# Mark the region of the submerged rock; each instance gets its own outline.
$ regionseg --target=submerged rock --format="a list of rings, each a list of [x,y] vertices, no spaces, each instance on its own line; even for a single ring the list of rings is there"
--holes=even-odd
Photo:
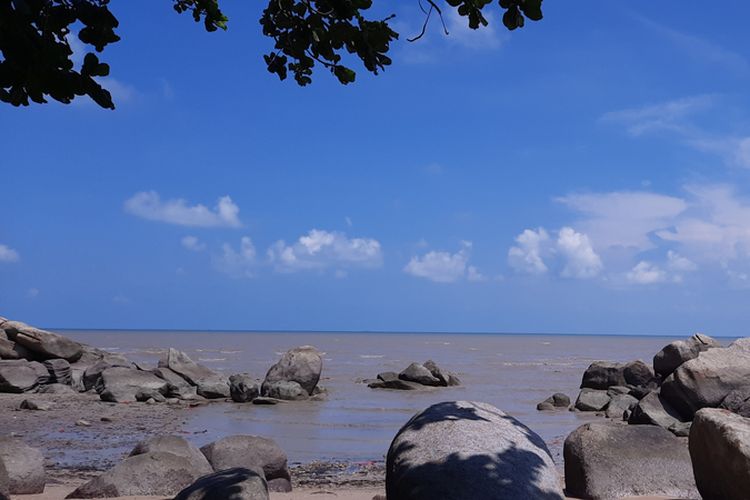
[[[265,397],[289,401],[307,400],[310,396],[299,383],[292,381],[277,381],[275,382],[264,382],[262,386],[262,392]]]
[[[689,449],[697,487],[703,499],[746,500],[750,491],[750,419],[719,409],[703,409],[696,412],[689,438]]]
[[[566,491],[569,496],[602,500],[636,496],[665,496],[671,498],[697,498],[687,446],[684,442],[664,429],[654,426],[630,426],[608,421],[585,424],[574,431],[566,438],[564,446],[565,476]]]
[[[231,468],[202,477],[179,493],[173,500],[269,500],[268,487],[262,471],[256,471],[245,468]]]
[[[259,384],[248,374],[237,374],[230,376],[229,380],[231,397],[234,402],[251,402],[260,395],[260,391]]]
[[[537,410],[546,411],[553,410],[557,408],[565,408],[569,407],[571,402],[569,397],[562,393],[556,393],[537,405]]]
[[[398,375],[399,379],[411,382],[413,382],[428,386],[438,386],[442,385],[440,380],[433,375],[429,369],[422,365],[417,363],[412,363]]]
[[[388,452],[386,466],[386,495],[389,500],[431,500],[441,498],[457,500],[471,500],[485,498],[562,499],[563,495],[554,463],[543,440],[523,424],[494,407],[485,403],[459,401],[436,404],[415,415],[403,426],[394,439]]]

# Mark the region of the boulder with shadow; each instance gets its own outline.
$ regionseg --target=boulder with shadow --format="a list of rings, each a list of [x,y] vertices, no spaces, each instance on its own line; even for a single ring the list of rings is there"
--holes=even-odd
[[[17,393],[27,392],[32,390],[39,386],[49,382],[49,373],[42,363],[33,361],[31,362],[24,359],[16,360],[0,360],[0,392]]]
[[[639,424],[656,425],[669,430],[672,426],[685,421],[677,411],[661,395],[659,390],[650,393],[642,399],[633,407],[627,423],[634,424]]]
[[[60,358],[73,362],[80,358],[82,351],[82,347],[80,343],[61,335],[51,332],[32,327],[22,322],[5,320],[0,325],[0,329],[3,329],[8,339],[21,346],[32,353],[39,359],[45,359]]]
[[[415,382],[406,381],[399,378],[399,374],[395,372],[382,372],[377,375],[377,379],[368,383],[368,388],[379,389],[412,390],[424,389],[424,386]]]
[[[561,408],[568,408],[571,402],[569,397],[563,393],[555,393],[537,405],[537,410],[542,411],[548,411]]]
[[[489,404],[476,402],[458,401],[436,404],[415,415],[403,426],[394,439],[388,452],[386,466],[386,495],[389,500],[423,500],[441,498],[457,500],[485,498],[512,498],[562,500],[563,495],[557,471],[544,441],[522,423]]]
[[[284,492],[291,491],[291,479],[288,468],[286,454],[275,441],[263,437],[247,435],[236,435],[226,437],[202,447],[201,450],[215,471],[220,471],[240,467],[252,470],[262,470],[270,490]]]
[[[457,386],[461,385],[459,378],[453,373],[445,371],[441,368],[433,360],[429,360],[422,364],[416,363],[412,363],[400,373],[392,372],[383,372],[377,375],[377,380],[373,381],[368,381],[368,387],[378,389],[414,390],[427,388]]]
[[[197,388],[189,383],[182,377],[170,369],[165,367],[159,367],[152,371],[158,377],[166,381],[167,383],[167,397],[176,398],[186,400],[192,400],[197,398]]]
[[[168,368],[182,377],[189,383],[197,388],[197,394],[209,399],[215,399],[228,398],[230,395],[229,384],[226,378],[218,373],[204,366],[194,362],[186,353],[170,348],[166,356],[159,361],[158,366],[161,368]]]
[[[625,365],[621,363],[617,363],[604,361],[596,361],[589,366],[585,371],[583,375],[580,387],[599,390],[605,390],[612,386],[622,386],[626,385],[625,374]]]
[[[586,388],[583,388],[579,394],[575,404],[575,408],[581,411],[600,411],[604,410],[611,400],[611,397],[606,390],[602,390]]]
[[[719,408],[727,410],[746,418],[750,417],[750,384],[746,387],[730,391],[720,403]]]
[[[251,402],[259,396],[260,396],[260,386],[248,373],[231,375],[229,379],[230,389],[230,395],[233,401],[241,403],[247,402]]]
[[[602,500],[640,496],[662,496],[670,498],[697,498],[697,493],[686,443],[661,427],[623,425],[616,422],[606,421],[585,424],[574,431],[566,438],[564,445],[564,459],[566,492],[570,497]]]
[[[269,369],[261,387],[261,394],[265,397],[276,397],[270,393],[294,395],[291,399],[304,399],[292,384],[286,384],[291,382],[299,386],[308,397],[313,395],[320,379],[323,365],[322,358],[319,351],[311,346],[302,346],[290,350],[283,354],[280,360]]]
[[[168,388],[167,382],[152,373],[131,368],[119,367],[114,367],[103,370],[95,388],[103,401],[123,403],[124,402],[145,401],[151,398],[163,400]]]
[[[268,487],[262,471],[245,468],[232,468],[204,476],[177,494],[174,500],[269,500]]]
[[[667,377],[676,370],[679,366],[688,361],[697,357],[702,352],[704,352],[711,348],[721,347],[720,343],[711,337],[700,333],[696,333],[688,339],[675,341],[662,348],[653,358],[653,365],[655,373],[663,379]]]
[[[71,367],[69,362],[63,359],[58,358],[44,361],[43,363],[46,369],[48,370],[50,378],[49,382],[54,383],[67,385],[71,385]]]
[[[204,455],[197,447],[182,437],[173,435],[162,435],[149,438],[137,444],[135,448],[131,451],[130,456],[134,456],[156,452],[166,452],[186,458],[191,464],[195,471],[200,475],[204,475],[212,473],[213,469]]]
[[[7,485],[9,493],[15,495],[38,494],[44,491],[47,478],[44,466],[44,458],[41,451],[28,445],[18,438],[8,437],[0,437],[0,469],[4,469],[7,476]]]

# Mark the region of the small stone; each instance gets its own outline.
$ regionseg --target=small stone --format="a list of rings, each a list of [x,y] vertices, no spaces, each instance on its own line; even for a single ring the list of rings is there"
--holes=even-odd
[[[92,425],[89,421],[82,419],[81,419],[75,422],[76,427],[77,426],[82,427],[89,427]]]
[[[150,398],[145,401],[145,404],[149,405],[153,405],[156,404],[156,400],[154,398]]]
[[[100,417],[100,421],[105,422],[112,422],[114,421],[113,418],[104,416],[106,417]]]
[[[20,405],[20,409],[39,411],[49,411],[53,406],[51,402],[46,402],[30,400],[27,399],[22,401]]]

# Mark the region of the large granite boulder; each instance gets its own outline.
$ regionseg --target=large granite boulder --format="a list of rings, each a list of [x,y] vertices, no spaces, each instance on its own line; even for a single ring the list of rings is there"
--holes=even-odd
[[[204,366],[194,362],[186,353],[170,348],[166,356],[160,360],[158,366],[161,368],[168,368],[178,374],[190,383],[191,385],[196,386],[198,394],[206,398],[213,399],[228,398],[230,394],[228,381],[223,376]]]
[[[128,496],[171,496],[176,494],[199,478],[202,473],[194,467],[193,463],[186,457],[166,452],[150,452],[129,457],[108,471],[82,485],[66,497],[74,499],[105,498]]]
[[[20,393],[29,391],[40,385],[49,382],[49,374],[46,368],[41,363],[35,362],[30,362],[23,359],[17,360],[0,360],[0,392]]]
[[[625,374],[624,376],[625,364],[602,361],[596,361],[587,368],[582,377],[581,388],[586,388],[604,390],[611,386],[622,386],[626,385]]]
[[[580,392],[575,404],[575,408],[581,411],[600,411],[604,410],[611,400],[611,397],[606,390],[600,390],[585,388],[580,391]]]
[[[679,340],[671,343],[666,346],[653,357],[654,372],[664,378],[668,376],[681,365],[686,362],[697,357],[702,352],[715,347],[720,347],[720,343],[711,337],[698,333],[685,340]]]
[[[150,398],[158,398],[157,394],[163,396],[167,393],[168,385],[166,381],[149,372],[123,367],[114,367],[103,370],[95,388],[103,401],[116,402],[125,402],[144,401]]]
[[[661,393],[664,399],[683,416],[685,420],[691,420],[695,412],[704,407],[717,407],[731,391],[744,388],[750,384],[750,350],[742,348],[741,345],[724,348],[714,348],[701,352],[697,357],[682,364],[664,381],[661,387]]]
[[[231,375],[229,379],[231,399],[235,402],[251,402],[260,395],[260,389],[259,385],[248,373]]]
[[[49,373],[50,378],[49,382],[67,385],[71,385],[71,367],[69,362],[63,359],[60,358],[56,359],[45,360],[43,363]]]
[[[0,468],[5,469],[7,476],[9,493],[14,495],[43,493],[45,487],[46,477],[44,466],[44,458],[40,450],[29,446],[19,439],[10,437],[0,437]]]
[[[643,398],[632,408],[632,412],[628,420],[629,424],[639,424],[656,425],[667,429],[680,422],[684,421],[680,415],[661,395],[659,391],[653,391]]]
[[[273,382],[264,382],[261,389],[263,396],[271,398],[290,401],[299,401],[309,399],[310,395],[308,393],[299,383],[292,381],[277,381]]]
[[[268,487],[262,471],[256,471],[245,468],[235,468],[221,471],[202,477],[179,493],[173,500],[269,500]]]
[[[213,472],[213,469],[204,455],[197,447],[182,437],[173,435],[164,435],[162,436],[155,436],[148,439],[137,444],[135,448],[131,451],[130,456],[134,456],[156,452],[164,452],[171,453],[186,458],[191,464],[197,473],[202,476]]]
[[[411,382],[413,382],[428,386],[439,386],[443,385],[440,379],[436,378],[428,368],[418,363],[412,363],[398,375],[399,379]]]
[[[262,470],[271,491],[291,491],[291,485],[290,476],[287,465],[287,455],[273,440],[257,436],[240,435],[226,437],[202,447],[201,450],[215,471],[219,471],[239,467],[255,470]]]
[[[17,344],[20,345],[44,359],[57,358],[61,358],[71,362],[75,361],[82,355],[82,349],[81,344],[61,335],[32,327],[24,323],[16,321],[5,321],[0,326],[5,331],[8,338]]]
[[[269,383],[285,381],[290,381],[298,383],[309,395],[312,395],[320,379],[322,368],[322,358],[318,350],[311,346],[302,346],[287,351],[277,363],[270,368],[265,377],[264,384]]]
[[[750,420],[725,410],[707,408],[698,411],[695,415],[689,437],[689,448],[696,485],[702,497],[707,500],[746,500],[750,492]]]
[[[168,383],[167,396],[187,400],[196,399],[197,395],[197,388],[189,384],[185,379],[175,372],[168,368],[164,367],[160,367],[153,370],[153,373],[160,378],[164,379]]]
[[[728,393],[719,405],[719,408],[728,410],[743,417],[750,417],[750,383],[749,385],[740,389],[733,390]]]
[[[430,500],[441,498],[457,500],[487,498],[562,499],[563,495],[557,471],[544,441],[526,426],[493,406],[477,402],[458,401],[435,404],[415,415],[403,426],[394,439],[388,452],[386,466],[386,495],[389,500]]]
[[[117,367],[134,369],[135,365],[131,361],[120,355],[113,355],[109,356],[103,357],[91,365],[85,368],[81,379],[84,391],[87,391],[95,388],[100,378],[103,371],[107,369]]]
[[[655,378],[655,374],[652,367],[640,360],[636,360],[625,364],[623,371],[623,375],[626,383],[631,386],[639,386],[644,387],[650,385],[656,386]]]
[[[565,439],[564,450],[566,492],[571,497],[604,500],[635,496],[665,496],[671,498],[697,498],[690,459],[686,443],[659,426],[631,426],[608,421],[583,424]]]

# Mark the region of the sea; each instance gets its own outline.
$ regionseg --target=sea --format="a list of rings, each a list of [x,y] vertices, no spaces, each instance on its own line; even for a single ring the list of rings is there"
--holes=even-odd
[[[563,392],[575,401],[584,370],[594,361],[603,360],[623,362],[640,359],[650,364],[654,354],[676,337],[644,336],[433,333],[285,332],[159,331],[67,330],[60,332],[80,341],[127,357],[146,366],[155,366],[170,346],[186,352],[193,360],[224,374],[247,373],[260,380],[285,351],[298,346],[311,345],[319,349],[323,357],[323,370],[320,383],[329,393],[324,401],[293,402],[269,406],[226,403],[206,405],[189,412],[183,428],[195,436],[192,440],[199,446],[228,435],[249,434],[273,438],[286,451],[291,464],[304,464],[316,461],[341,461],[357,463],[382,461],[394,436],[415,413],[435,403],[454,400],[486,401],[520,420],[545,440],[557,464],[562,464],[562,447],[565,437],[577,427],[598,417],[592,414],[564,410],[541,412],[536,410],[536,404],[556,392]],[[402,371],[412,362],[424,362],[433,359],[442,369],[456,373],[462,381],[462,386],[421,391],[371,390],[363,381],[375,378],[380,371]]]

